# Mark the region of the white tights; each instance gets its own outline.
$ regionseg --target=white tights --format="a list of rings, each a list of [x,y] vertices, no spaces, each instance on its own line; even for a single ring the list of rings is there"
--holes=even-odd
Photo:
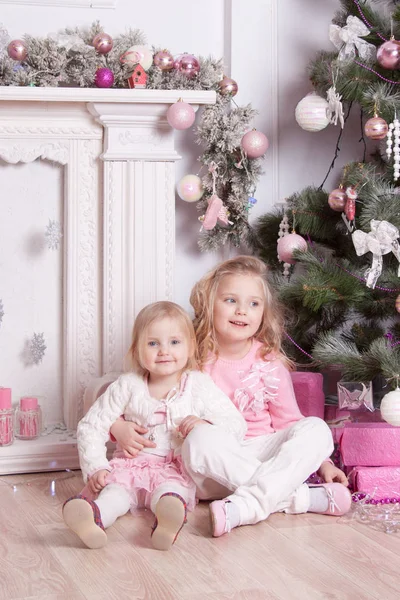
[[[131,495],[123,486],[116,484],[109,484],[101,491],[95,502],[99,508],[102,521],[104,528],[108,528],[115,522],[117,518],[126,514],[131,509]],[[156,504],[162,495],[171,492],[179,494],[187,503],[188,499],[188,489],[175,483],[164,483],[155,489],[151,496],[150,508],[154,514]]]

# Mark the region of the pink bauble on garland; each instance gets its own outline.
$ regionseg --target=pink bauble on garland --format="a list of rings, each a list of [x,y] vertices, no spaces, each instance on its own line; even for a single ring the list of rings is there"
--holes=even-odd
[[[328,199],[328,203],[331,209],[335,211],[342,212],[346,206],[347,196],[344,190],[340,188],[333,190],[329,195]]]
[[[190,174],[185,176],[178,182],[177,187],[177,193],[181,199],[187,202],[195,202],[199,200],[204,195],[204,190],[201,179],[196,175]]]
[[[27,50],[26,45],[24,41],[19,39],[15,39],[17,40],[13,40],[8,44],[7,51],[10,58],[17,61],[22,61],[26,58],[27,54]]]
[[[377,61],[383,68],[390,69],[395,69],[399,68],[400,64],[400,42],[393,39],[385,42],[378,48],[377,53]]]
[[[222,80],[218,83],[219,93],[223,96],[230,96],[232,97],[236,95],[238,91],[238,85],[236,81],[232,79],[225,76],[224,76]]]
[[[106,54],[112,50],[113,44],[113,40],[111,36],[106,33],[102,32],[95,36],[92,43],[94,47],[99,54]]]
[[[167,120],[171,127],[178,130],[183,130],[188,128],[192,126],[195,120],[195,112],[192,106],[189,104],[180,100],[174,104],[169,107],[167,111]]]
[[[295,264],[295,260],[293,257],[293,253],[295,250],[306,251],[307,249],[307,243],[305,239],[301,236],[295,233],[292,233],[279,239],[277,245],[278,259],[283,262],[291,264]]]
[[[197,58],[193,55],[185,53],[185,54],[180,55],[175,59],[174,66],[175,69],[185,75],[189,78],[192,78],[196,76],[200,69],[200,64]]]
[[[154,64],[163,71],[171,71],[174,67],[174,59],[170,52],[164,50],[156,53],[153,60]]]
[[[263,133],[254,129],[246,133],[243,137],[241,141],[241,146],[244,151],[249,158],[258,158],[262,156],[266,151],[269,145],[268,139]]]
[[[368,138],[375,140],[381,140],[385,138],[388,132],[388,125],[386,121],[378,116],[373,116],[375,117],[369,119],[365,124],[364,128],[365,134]]]
[[[106,68],[100,68],[96,71],[95,78],[95,85],[100,88],[108,88],[113,86],[114,80],[114,75],[110,69]]]

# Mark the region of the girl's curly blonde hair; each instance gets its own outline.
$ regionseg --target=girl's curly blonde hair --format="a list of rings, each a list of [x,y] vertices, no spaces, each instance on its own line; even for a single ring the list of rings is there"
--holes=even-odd
[[[262,284],[264,292],[264,312],[260,326],[254,337],[262,343],[261,358],[265,358],[267,354],[272,353],[281,358],[288,368],[293,368],[293,364],[284,353],[281,347],[284,324],[283,311],[267,281],[267,266],[260,260],[254,257],[242,255],[231,259],[219,264],[196,283],[190,297],[190,302],[194,309],[195,316],[193,322],[197,340],[197,359],[201,369],[209,359],[210,353],[218,357],[218,343],[213,320],[213,310],[218,287],[223,278],[230,275],[241,275],[257,277]]]
[[[187,337],[189,348],[189,354],[187,363],[185,369],[193,370],[198,368],[196,357],[196,339],[193,324],[189,316],[183,308],[173,302],[167,301],[160,301],[148,305],[139,312],[135,320],[132,333],[132,340],[131,345],[126,356],[125,363],[126,370],[134,372],[140,376],[147,377],[149,373],[142,365],[142,355],[145,343],[145,339],[148,328],[151,324],[164,318],[175,319],[182,325],[183,330]]]

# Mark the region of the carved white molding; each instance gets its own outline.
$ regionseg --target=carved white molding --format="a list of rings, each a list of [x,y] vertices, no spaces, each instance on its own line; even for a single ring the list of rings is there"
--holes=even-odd
[[[115,9],[118,0],[0,0],[0,4],[28,5],[41,6],[50,6],[82,8],[102,8]]]
[[[169,105],[181,97],[194,106],[215,102],[215,92],[144,90],[102,90],[59,88],[11,88],[0,88],[0,158],[8,163],[31,162],[41,157],[66,166],[64,205],[64,246],[63,307],[64,311],[63,368],[63,414],[67,428],[74,428],[83,411],[83,393],[90,380],[109,371],[120,371],[124,355],[129,347],[132,324],[137,312],[149,302],[173,298],[174,280],[175,227],[175,161],[180,158],[174,147],[174,131],[167,125],[166,114]],[[78,467],[76,445],[72,443],[63,446],[65,455],[56,438],[52,445],[40,438],[27,444],[16,443],[0,451],[0,474]]]

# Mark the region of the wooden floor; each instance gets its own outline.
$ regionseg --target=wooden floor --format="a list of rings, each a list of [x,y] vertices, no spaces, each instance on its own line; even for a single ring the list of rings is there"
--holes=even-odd
[[[207,504],[200,504],[190,518],[170,552],[160,552],[151,548],[150,530],[153,519],[148,510],[136,517],[127,514],[108,530],[108,545],[102,549],[88,550],[64,525],[60,514],[63,501],[80,490],[83,484],[79,472],[0,476],[0,600],[7,600],[126,600],[228,600],[385,599],[400,599],[400,533],[390,535],[372,529],[366,524],[310,514],[293,516],[278,514],[255,526],[242,527],[218,539],[211,538],[209,533]]]

